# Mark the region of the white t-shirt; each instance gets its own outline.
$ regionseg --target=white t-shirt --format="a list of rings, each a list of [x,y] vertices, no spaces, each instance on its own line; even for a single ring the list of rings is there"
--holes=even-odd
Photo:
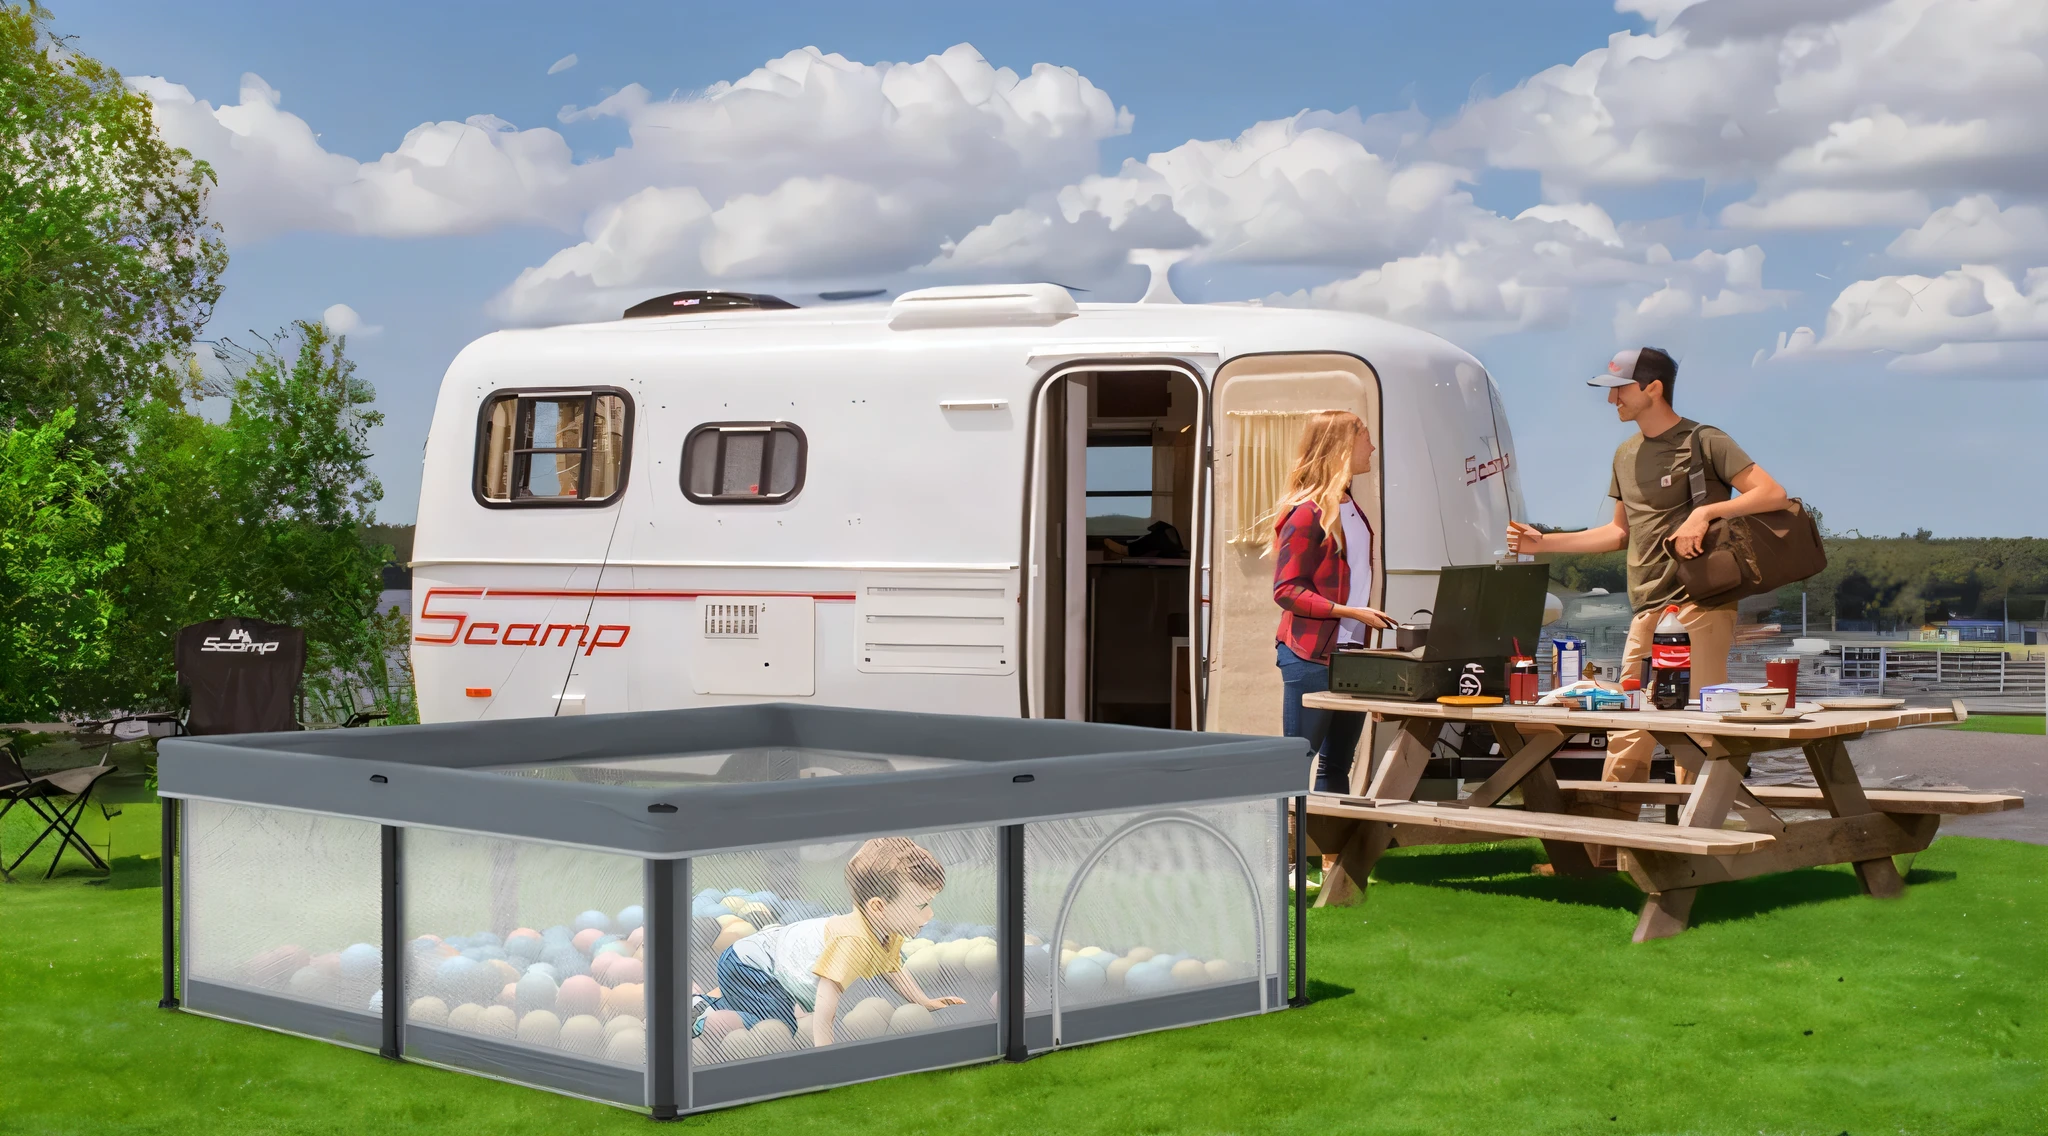
[[[1340,517],[1343,526],[1346,558],[1349,570],[1349,588],[1345,607],[1369,607],[1373,587],[1372,564],[1372,530],[1355,501],[1348,498],[1340,508]],[[1361,621],[1345,618],[1340,621],[1336,643],[1343,646],[1362,645],[1367,642],[1369,630]]]
[[[784,925],[773,925],[732,943],[732,949],[739,962],[772,975],[806,1011],[815,1010],[818,980],[813,968],[821,958],[826,934],[826,917],[818,917]]]

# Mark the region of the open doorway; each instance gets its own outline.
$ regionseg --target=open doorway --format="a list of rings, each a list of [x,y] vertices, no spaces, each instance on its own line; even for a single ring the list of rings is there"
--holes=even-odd
[[[1041,402],[1037,534],[1042,585],[1035,600],[1040,644],[1034,709],[1047,717],[1181,729],[1195,728],[1195,598],[1199,452],[1203,431],[1202,390],[1191,374],[1174,368],[1107,367],[1067,372],[1050,384]]]

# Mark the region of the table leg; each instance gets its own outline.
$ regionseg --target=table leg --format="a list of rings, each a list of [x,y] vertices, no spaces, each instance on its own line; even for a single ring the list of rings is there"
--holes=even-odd
[[[1375,772],[1366,795],[1374,799],[1410,800],[1430,756],[1431,749],[1443,723],[1439,719],[1417,718],[1403,720]],[[1350,905],[1362,898],[1372,866],[1388,847],[1392,836],[1391,824],[1369,822],[1359,824],[1324,875],[1324,880],[1315,905],[1319,907]]]
[[[1684,757],[1707,759],[1696,789],[1682,811],[1679,822],[1681,826],[1719,829],[1742,788],[1743,771],[1739,762],[1729,757],[1706,753],[1687,743],[1676,745],[1667,740],[1665,744],[1679,760],[1682,746],[1692,751]],[[1648,893],[1632,938],[1635,943],[1673,936],[1687,929],[1697,888],[1687,887]]]
[[[1809,742],[1803,747],[1811,770],[1833,817],[1859,816],[1871,812],[1872,808],[1858,780],[1846,746],[1841,738],[1827,738]],[[1892,898],[1904,894],[1904,883],[1892,858],[1888,857],[1855,862],[1853,866],[1865,893],[1878,898]]]

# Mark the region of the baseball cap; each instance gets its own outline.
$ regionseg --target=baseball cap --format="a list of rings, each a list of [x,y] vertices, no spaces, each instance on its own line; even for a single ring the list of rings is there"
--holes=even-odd
[[[1623,350],[1616,354],[1610,362],[1606,373],[1586,380],[1588,386],[1610,388],[1637,383],[1636,370],[1643,348]]]

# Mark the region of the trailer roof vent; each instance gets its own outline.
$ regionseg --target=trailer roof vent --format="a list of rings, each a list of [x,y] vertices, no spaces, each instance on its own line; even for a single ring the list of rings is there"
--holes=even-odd
[[[688,290],[662,295],[634,305],[625,310],[623,318],[630,319],[693,313],[717,310],[756,310],[795,309],[796,305],[773,295],[722,291]]]
[[[1066,288],[1050,283],[950,286],[907,291],[892,302],[888,326],[896,330],[950,327],[1014,326],[1049,326],[1079,314],[1078,306]]]

